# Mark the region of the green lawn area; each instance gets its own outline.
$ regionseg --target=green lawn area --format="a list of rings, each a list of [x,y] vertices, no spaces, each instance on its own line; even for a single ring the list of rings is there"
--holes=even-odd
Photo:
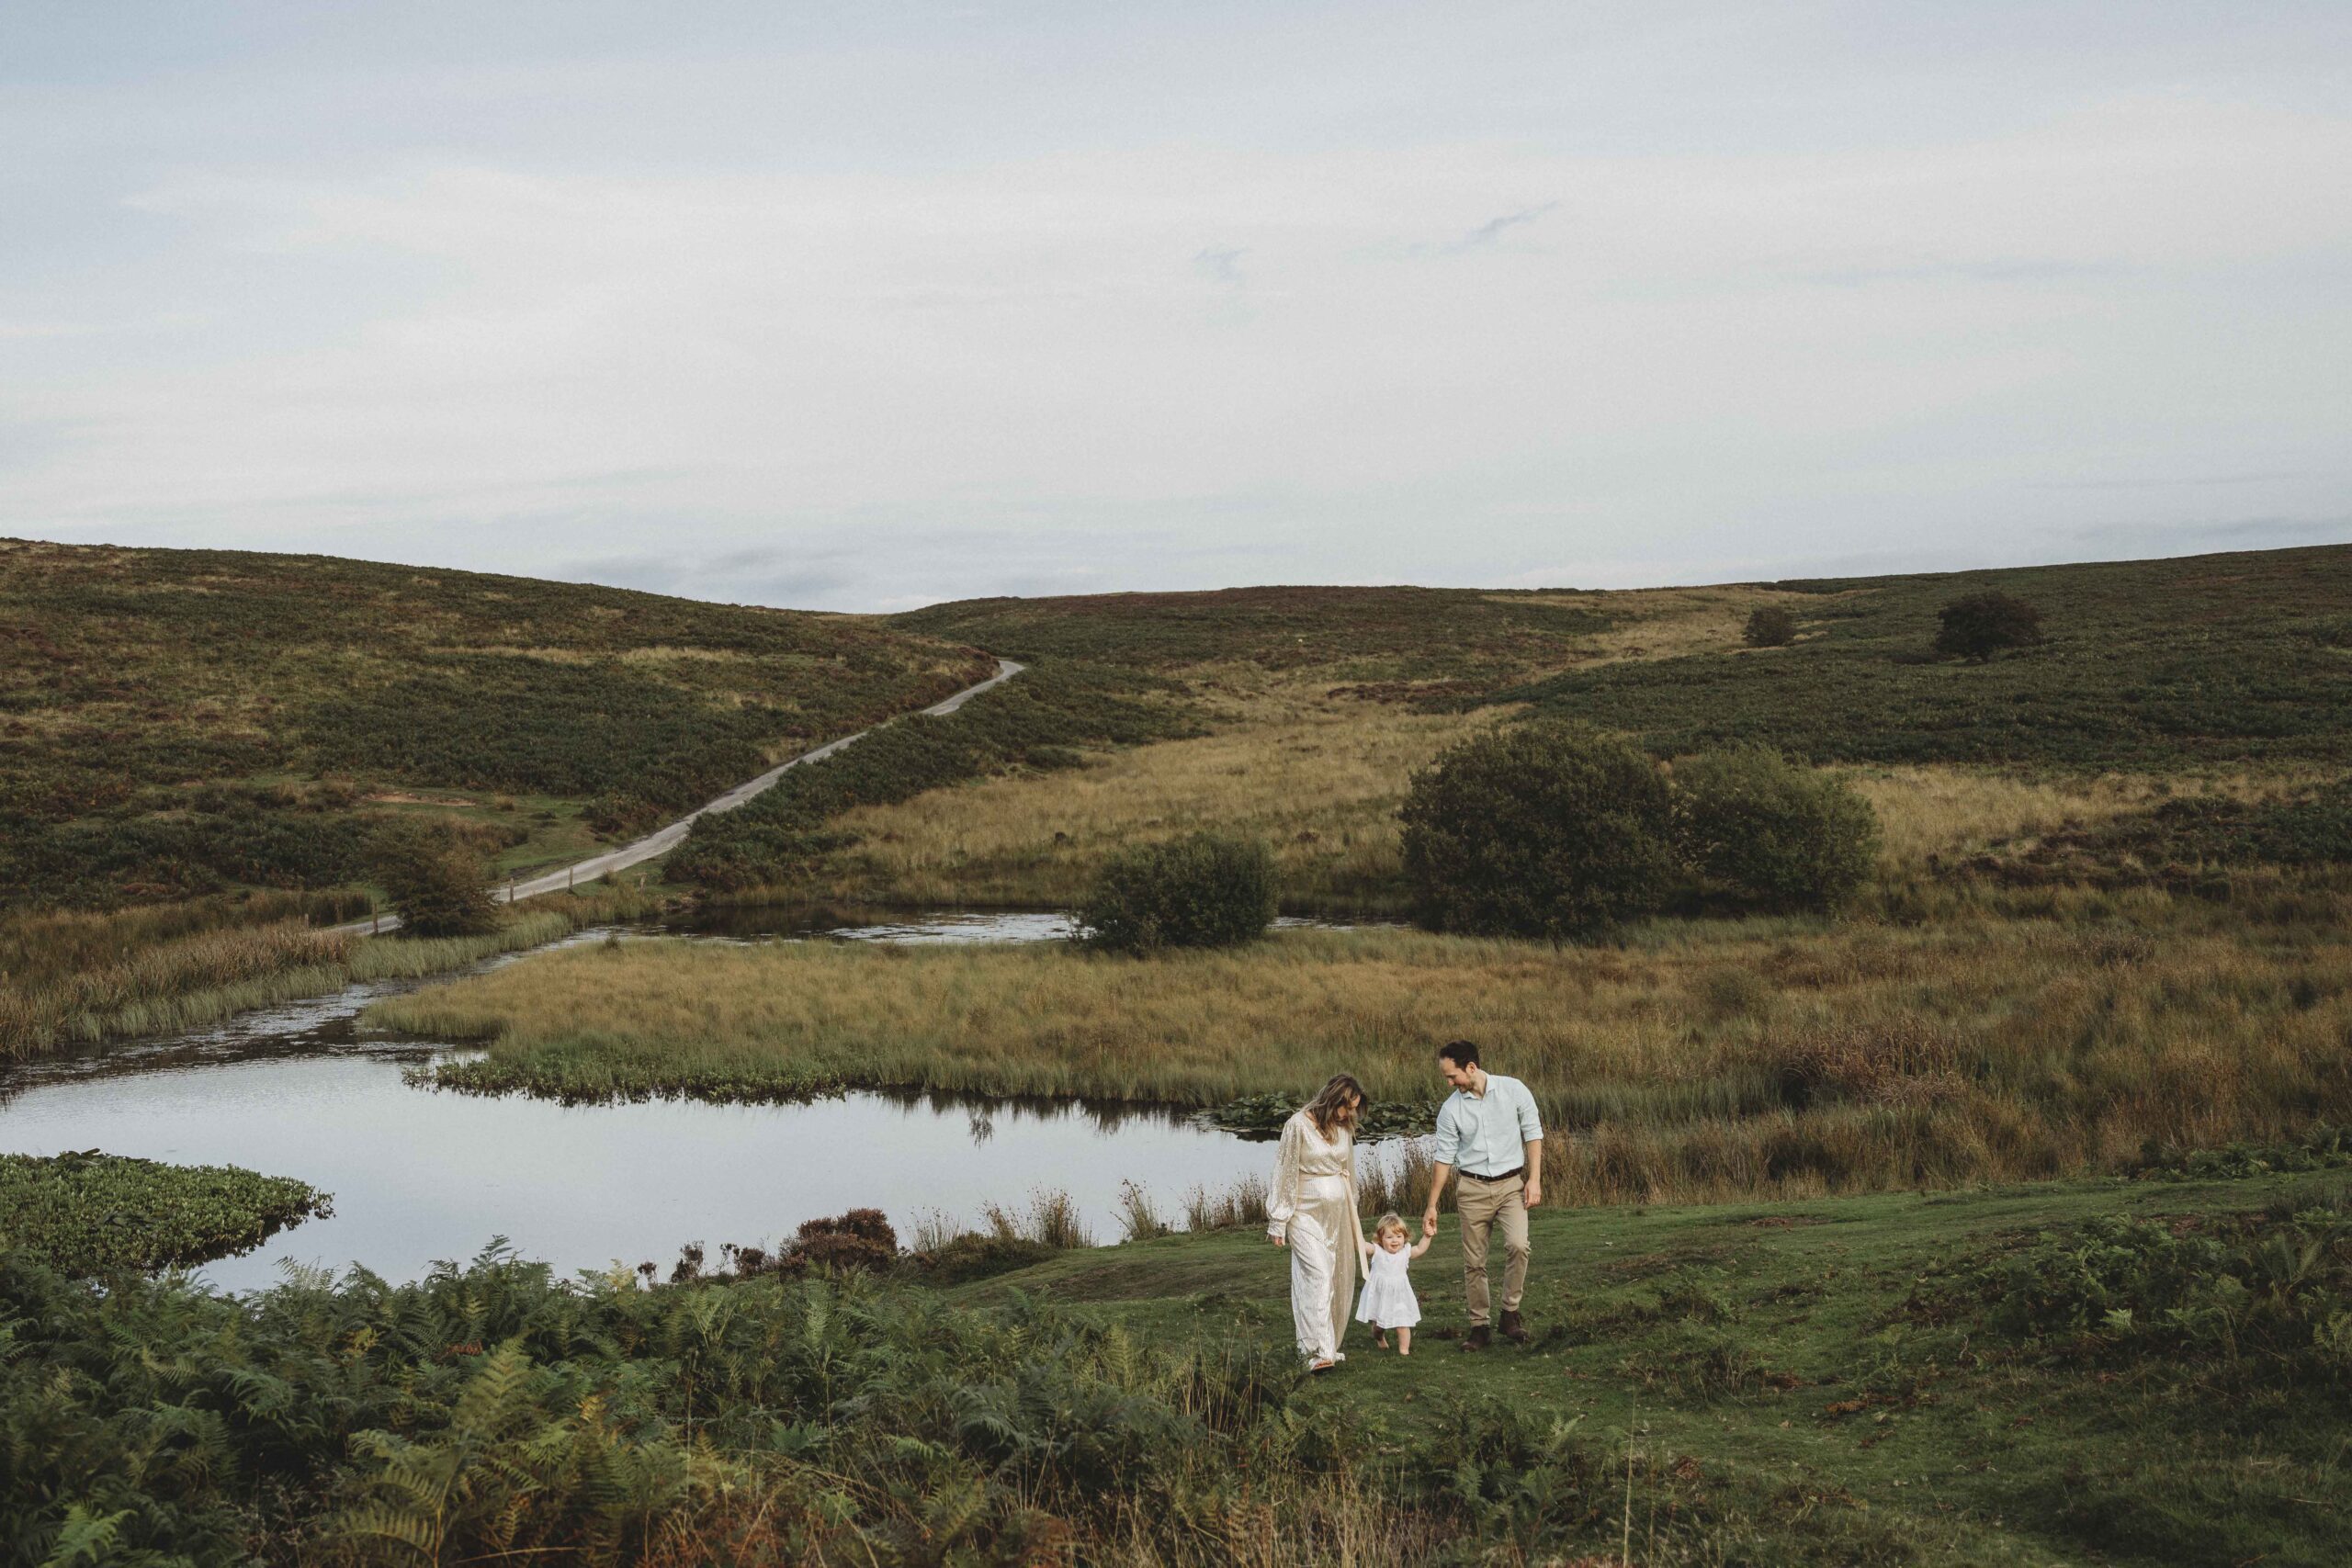
[[[2345,1201],[2342,1173],[2202,1182],[2110,1181],[1755,1205],[1535,1212],[1527,1314],[1534,1343],[1464,1354],[1457,1231],[1452,1215],[1413,1273],[1425,1316],[1410,1359],[1374,1350],[1362,1325],[1350,1328],[1347,1363],[1296,1397],[1298,1415],[1334,1425],[1350,1446],[1445,1472],[1458,1468],[1467,1404],[1517,1405],[1542,1435],[1560,1421],[1599,1470],[1573,1499],[1514,1496],[1512,1462],[1461,1481],[1487,1493],[1498,1527],[1533,1507],[1577,1517],[1548,1536],[1608,1561],[1630,1523],[1635,1562],[2319,1564],[2352,1562],[2352,1425],[2344,1388],[2297,1385],[2249,1350],[2240,1362],[2010,1337],[1949,1303],[1961,1265],[2099,1215],[2126,1215],[2196,1227],[2268,1206]],[[1287,1260],[1257,1234],[1224,1231],[1075,1253],[958,1290],[978,1302],[1028,1292],[1088,1303],[1152,1339],[1237,1337],[1288,1345]]]

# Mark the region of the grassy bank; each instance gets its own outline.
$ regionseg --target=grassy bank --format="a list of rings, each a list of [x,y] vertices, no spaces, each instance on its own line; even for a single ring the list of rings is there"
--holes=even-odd
[[[97,1154],[72,1154],[48,1157],[0,1154],[0,1254],[13,1250],[65,1274],[86,1275],[195,1264],[249,1249],[280,1229],[329,1211],[329,1196],[290,1179],[265,1177],[238,1168],[181,1167]]]
[[[1409,1360],[1374,1350],[1361,1325],[1351,1330],[1348,1364],[1299,1398],[1360,1451],[1393,1454],[1460,1498],[1509,1562],[1533,1541],[1560,1560],[1641,1563],[2323,1565],[2352,1555],[2352,1474],[2346,1445],[2352,1377],[2352,1191],[2340,1172],[2247,1179],[2087,1183],[1702,1208],[1533,1212],[1529,1348],[1464,1357],[1457,1243],[1451,1220],[1414,1273],[1425,1316]],[[1290,1317],[1282,1262],[1256,1234],[1225,1232],[1075,1253],[960,1291],[977,1303],[1023,1292],[1079,1301],[1148,1340],[1287,1341]]]
[[[2188,1147],[2283,1135],[2313,1120],[2352,1120],[2352,1080],[2342,1044],[2352,1023],[2352,953],[2343,894],[2273,889],[2278,905],[2213,904],[2145,888],[2115,894],[1952,892],[1910,922],[1659,922],[1623,947],[1568,949],[1393,931],[1284,933],[1249,950],[1134,961],[1051,948],[911,949],[814,943],[722,947],[663,941],[555,953],[377,1004],[368,1021],[393,1030],[483,1042],[486,1057],[442,1072],[452,1086],[585,1100],[673,1093],[723,1100],[786,1097],[844,1084],[1150,1100],[1206,1107],[1259,1094],[1302,1098],[1332,1071],[1355,1072],[1378,1100],[1423,1101],[1437,1089],[1429,1056],[1436,1043],[1467,1034],[1532,1086],[1562,1139],[1553,1156],[1560,1192],[1572,1201],[1655,1201],[1938,1185],[2121,1168],[2152,1142]]]
[[[2352,1551],[2344,1442],[2352,1323],[2352,1213],[2340,1173],[1880,1196],[1776,1206],[1534,1213],[1530,1348],[1464,1357],[1452,1223],[1415,1273],[1426,1316],[1410,1360],[1375,1352],[1359,1327],[1336,1374],[1308,1382],[1290,1354],[1284,1262],[1253,1230],[1195,1235],[1073,1253],[942,1290],[917,1269],[637,1288],[628,1277],[569,1284],[495,1254],[411,1286],[305,1279],[241,1303],[134,1279],[96,1292],[16,1258],[0,1258],[0,1509],[8,1562],[106,1559],[163,1549],[187,1561],[404,1563],[534,1556],[582,1562],[1294,1564],[1639,1563],[1642,1568],[2332,1564]]]
[[[459,938],[366,937],[314,928],[296,920],[199,929],[175,935],[150,932],[149,911],[127,911],[109,917],[52,917],[37,923],[44,928],[68,924],[79,934],[132,927],[119,953],[78,943],[55,964],[18,971],[0,997],[0,1062],[27,1059],[77,1044],[197,1028],[254,1008],[333,992],[353,982],[449,973],[490,955],[537,946],[594,922],[641,916],[653,905],[636,889],[599,889],[543,898],[505,911],[495,931]]]

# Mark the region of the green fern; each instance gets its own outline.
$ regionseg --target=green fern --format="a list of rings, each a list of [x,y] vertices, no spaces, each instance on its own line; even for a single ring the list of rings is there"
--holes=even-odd
[[[50,1554],[42,1560],[41,1568],[75,1568],[79,1565],[102,1563],[115,1552],[120,1540],[122,1522],[132,1514],[129,1508],[100,1516],[81,1502],[69,1504]]]

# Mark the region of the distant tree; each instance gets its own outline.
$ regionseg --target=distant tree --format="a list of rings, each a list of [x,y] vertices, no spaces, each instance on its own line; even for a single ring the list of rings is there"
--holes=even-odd
[[[1590,934],[1661,907],[1683,875],[1673,842],[1668,787],[1654,761],[1627,742],[1572,725],[1532,724],[1493,731],[1464,741],[1413,778],[1402,811],[1404,861],[1424,922],[1439,930],[1562,939]]]
[[[1764,648],[1787,646],[1794,640],[1797,633],[1797,622],[1792,613],[1781,605],[1765,605],[1753,611],[1746,623],[1744,637],[1747,646]]]
[[[1953,601],[1939,612],[1940,629],[1933,646],[1937,653],[1983,662],[2002,650],[2036,645],[2043,640],[2040,611],[2030,604],[1997,591],[1985,591]]]
[[[1262,935],[1277,913],[1277,879],[1272,853],[1264,842],[1203,832],[1164,843],[1139,847],[1111,858],[1074,917],[1087,944],[1114,952],[1148,953],[1169,947],[1215,947],[1243,943]]]
[[[495,928],[498,909],[490,890],[488,870],[479,852],[446,829],[411,818],[390,822],[371,836],[368,857],[372,876],[383,888],[404,930],[420,936],[474,935]]]
[[[1675,765],[1672,779],[1676,835],[1682,854],[1706,882],[1745,906],[1780,910],[1832,908],[1846,901],[1866,880],[1876,860],[1881,833],[1870,803],[1833,774],[1796,764],[1767,748],[1751,748],[1690,757]]]

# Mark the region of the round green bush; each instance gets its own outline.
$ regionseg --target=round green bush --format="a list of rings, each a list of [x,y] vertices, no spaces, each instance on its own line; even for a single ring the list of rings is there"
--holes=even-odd
[[[2006,650],[2034,646],[2045,640],[2039,609],[2030,603],[1997,591],[1985,591],[1956,599],[1939,611],[1939,630],[1933,645],[1936,654],[1983,662]]]
[[[1413,778],[1402,812],[1404,861],[1423,921],[1440,931],[1560,938],[1589,934],[1660,908],[1680,879],[1668,785],[1653,761],[1626,742],[1576,727],[1534,723],[1490,732],[1458,744]]]
[[[1109,860],[1075,918],[1087,944],[1110,951],[1147,953],[1168,947],[1215,947],[1243,943],[1261,936],[1272,923],[1277,911],[1277,881],[1272,852],[1263,842],[1204,832],[1126,852]]]
[[[1673,775],[1676,832],[1683,855],[1702,878],[1747,906],[1777,910],[1827,909],[1846,902],[1868,877],[1877,855],[1881,835],[1870,803],[1832,774],[1793,764],[1776,752],[1759,748],[1699,755],[1677,763]]]
[[[384,889],[406,932],[419,936],[435,937],[478,934],[495,929],[499,914],[490,888],[488,868],[478,851],[457,837],[419,820],[394,820],[379,830],[370,840],[368,857],[374,878]]]

